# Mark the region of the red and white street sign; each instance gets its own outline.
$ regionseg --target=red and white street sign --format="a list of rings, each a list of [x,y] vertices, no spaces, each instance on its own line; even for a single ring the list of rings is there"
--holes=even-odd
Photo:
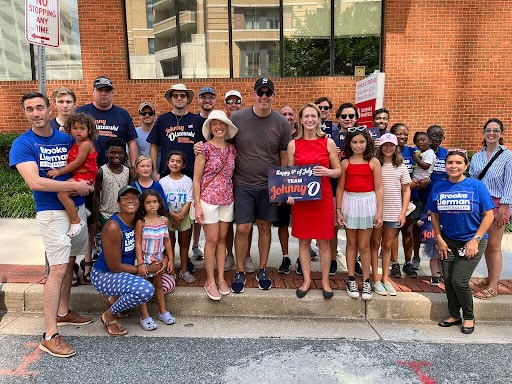
[[[26,22],[25,35],[27,41],[32,44],[55,47],[58,47],[60,43],[60,0],[25,0],[25,18]]]
[[[375,110],[383,107],[384,93],[385,73],[376,71],[374,73],[364,79],[357,82],[356,85],[356,90],[355,105],[358,111],[359,118],[358,123],[359,126],[365,125],[369,127],[373,126],[372,118]]]

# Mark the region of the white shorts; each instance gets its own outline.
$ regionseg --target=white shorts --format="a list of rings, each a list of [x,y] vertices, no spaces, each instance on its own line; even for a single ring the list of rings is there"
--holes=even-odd
[[[47,258],[49,265],[68,264],[70,255],[74,256],[87,254],[88,248],[88,235],[87,226],[83,226],[81,233],[72,239],[67,236],[70,224],[69,216],[65,210],[49,210],[36,213],[36,220],[40,230]],[[84,203],[78,209],[78,214],[81,219],[87,222],[86,212]]]
[[[200,200],[202,210],[204,215],[204,219],[203,224],[214,224],[220,221],[225,222],[232,222],[234,219],[234,202],[227,206],[217,205],[212,205]]]

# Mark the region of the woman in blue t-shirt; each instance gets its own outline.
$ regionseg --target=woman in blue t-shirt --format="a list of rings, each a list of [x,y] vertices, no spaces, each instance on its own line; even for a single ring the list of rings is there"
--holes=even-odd
[[[465,177],[464,173],[468,167],[468,161],[466,151],[458,150],[449,150],[446,156],[445,167],[448,178],[437,183],[433,188],[426,207],[431,213],[433,228],[436,234],[439,256],[443,264],[443,274],[445,281],[445,287],[448,303],[449,317],[437,324],[442,327],[462,324],[462,333],[469,334],[474,331],[473,297],[469,285],[469,281],[485,250],[487,241],[487,231],[492,223],[494,203],[490,194],[484,184],[477,180]]]
[[[139,192],[135,187],[125,186],[120,189],[118,193],[119,212],[108,220],[103,228],[101,237],[103,249],[91,272],[91,280],[95,289],[102,294],[109,296],[108,300],[111,306],[99,317],[109,335],[118,336],[127,334],[127,330],[117,323],[117,319],[122,312],[135,307],[150,300],[154,293],[154,288],[151,283],[138,275],[139,269],[145,265],[135,266],[135,239],[134,232],[135,216],[139,207]],[[166,268],[166,261],[153,263],[146,268],[148,273],[159,273]]]

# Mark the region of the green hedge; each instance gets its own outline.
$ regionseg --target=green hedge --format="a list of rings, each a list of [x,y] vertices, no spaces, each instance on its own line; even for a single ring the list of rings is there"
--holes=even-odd
[[[15,170],[10,169],[4,166],[0,166],[0,217],[5,218],[35,218],[35,204],[33,200],[32,193],[19,173]]]
[[[0,134],[0,167],[8,167],[9,152],[11,148],[13,140],[16,138],[21,134],[17,133],[2,133],[4,134]]]

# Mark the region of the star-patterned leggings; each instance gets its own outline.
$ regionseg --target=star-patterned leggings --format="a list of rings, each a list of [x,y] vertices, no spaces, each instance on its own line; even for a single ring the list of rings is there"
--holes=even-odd
[[[104,295],[120,297],[112,306],[110,311],[114,314],[134,308],[150,300],[154,294],[155,290],[151,283],[137,275],[124,272],[116,273],[99,271],[93,268],[91,272],[91,280],[94,287],[97,291]]]

